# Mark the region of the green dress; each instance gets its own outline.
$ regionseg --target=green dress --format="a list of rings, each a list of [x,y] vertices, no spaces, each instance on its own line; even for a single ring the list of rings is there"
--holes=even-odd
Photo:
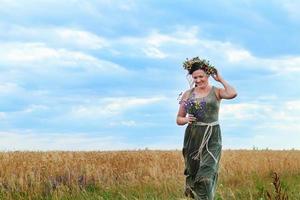
[[[187,101],[193,104],[192,108],[185,104],[187,111],[197,117],[197,122],[194,122],[186,127],[185,131],[184,142],[182,151],[185,163],[184,175],[186,176],[186,187],[185,194],[198,200],[212,200],[214,197],[218,176],[219,161],[221,156],[222,144],[221,131],[218,122],[218,116],[220,103],[215,94],[215,88],[214,85],[207,96],[202,98],[195,98],[194,92],[194,88],[191,89],[189,97]]]

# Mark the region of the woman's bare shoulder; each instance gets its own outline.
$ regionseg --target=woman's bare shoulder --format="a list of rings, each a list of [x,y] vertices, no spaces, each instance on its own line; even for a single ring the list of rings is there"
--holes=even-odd
[[[182,96],[182,99],[188,99],[189,96],[192,90],[193,89],[189,89],[185,91]]]

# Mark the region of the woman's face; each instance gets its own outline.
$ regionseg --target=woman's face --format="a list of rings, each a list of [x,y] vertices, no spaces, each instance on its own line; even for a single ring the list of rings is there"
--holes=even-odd
[[[205,88],[208,84],[208,79],[209,77],[203,70],[199,69],[195,71],[192,74],[193,80],[194,80],[196,85],[198,86],[196,87]]]

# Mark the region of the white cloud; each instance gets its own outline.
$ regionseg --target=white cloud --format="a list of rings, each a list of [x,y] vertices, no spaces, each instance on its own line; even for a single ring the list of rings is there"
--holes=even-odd
[[[57,49],[48,47],[46,44],[40,43],[2,43],[0,46],[1,47],[0,54],[0,63],[5,66],[10,66],[10,68],[20,69],[23,67],[29,68],[33,68],[36,70],[49,72],[62,67],[75,68],[80,68],[84,69],[88,71],[93,71],[95,70],[110,73],[127,73],[126,69],[118,65],[108,61],[102,60],[88,54],[82,52],[76,51],[72,51],[65,49]]]
[[[131,37],[125,36],[111,39],[102,37],[93,33],[84,30],[60,27],[48,28],[30,28],[19,26],[12,26],[8,29],[9,34],[17,38],[26,38],[32,41],[38,41],[40,42],[22,43],[9,43],[1,45],[0,58],[1,60],[14,63],[19,61],[18,65],[22,62],[52,61],[51,65],[56,65],[55,59],[61,61],[58,63],[72,66],[81,61],[95,63],[96,58],[82,51],[74,51],[75,48],[83,50],[88,49],[100,49],[104,48],[113,55],[138,55],[142,54],[147,57],[157,59],[176,58],[188,49],[191,54],[199,55],[217,60],[225,65],[231,66],[233,64],[240,66],[259,69],[260,68],[268,69],[275,72],[279,72],[283,65],[286,73],[300,71],[300,57],[296,56],[280,57],[271,59],[267,58],[254,57],[249,50],[227,41],[221,41],[203,38],[199,27],[195,26],[189,27],[178,26],[172,33],[162,33],[157,30],[150,31],[146,36],[138,37]]]
[[[43,28],[31,27],[27,27],[16,25],[10,25],[6,27],[7,31],[3,37],[8,36],[8,35],[16,40],[23,40],[25,37],[27,41],[37,41],[40,43],[44,43],[48,45],[55,46],[60,48],[73,49],[75,48],[84,50],[85,49],[90,50],[88,49],[97,50],[105,47],[109,47],[109,42],[104,38],[94,33],[84,30],[72,28],[64,27],[47,27]],[[1,23],[0,26],[1,28]]]
[[[230,122],[240,127],[241,132],[236,137],[232,136],[224,136],[224,140],[225,148],[251,148],[254,146],[261,148],[285,149],[296,148],[300,149],[300,124],[298,123],[300,120],[300,100],[292,100],[288,101],[285,101],[262,104],[258,102],[248,103],[226,104],[221,107],[220,118],[227,123],[222,124],[229,133],[231,129]],[[243,128],[246,123],[249,128],[248,130],[244,130]],[[246,133],[247,136],[239,136]],[[239,127],[233,127],[237,129],[235,131],[239,129]],[[248,131],[252,131],[250,135]]]
[[[194,45],[200,40],[197,36],[199,29],[197,26],[192,26],[188,28],[190,29],[184,29],[184,27],[179,27],[173,32],[175,33],[167,34],[163,34],[158,32],[157,30],[153,30],[148,36],[144,38],[146,44],[150,46],[159,47],[169,43],[184,45]]]
[[[22,112],[27,113],[31,113],[36,112],[43,111],[47,110],[46,111],[50,109],[48,106],[42,105],[30,104],[32,105],[30,105],[23,110]]]
[[[119,10],[127,11],[131,11],[137,8],[136,1],[132,0],[122,1],[124,0],[120,1],[119,3],[114,3],[113,6],[117,6],[116,5],[121,9]]]
[[[93,3],[86,1],[78,1],[79,4],[77,5],[83,5],[88,7],[91,9],[96,7],[98,12],[102,9],[106,11],[108,10],[111,11],[111,9],[125,11],[131,11],[137,8],[137,6],[136,1],[132,0],[117,0],[113,1],[109,0],[99,0],[101,1],[93,2]]]
[[[218,60],[218,62],[225,66],[240,67],[251,69],[258,69],[269,70],[275,73],[281,72],[284,66],[284,73],[296,72],[300,72],[300,56],[287,56],[272,58],[273,59],[254,56],[249,50],[241,46],[232,43],[228,41],[223,41],[203,38],[197,26],[189,28],[183,27],[179,27],[171,33],[162,33],[157,30],[153,30],[147,35],[143,37],[123,37],[116,40],[115,44],[134,45],[135,49],[131,49],[130,53],[140,54],[142,51],[145,56],[158,59],[171,58],[178,59],[178,57],[183,56],[184,52],[188,51],[190,55],[199,55],[205,58],[209,58],[213,60]],[[115,46],[112,41],[112,46]]]
[[[167,57],[168,55],[164,53],[160,50],[158,48],[152,47],[148,47],[144,49],[143,50],[143,51],[147,56],[151,58],[155,58],[162,59]]]
[[[120,114],[124,112],[129,109],[152,104],[162,101],[166,98],[161,96],[159,97],[144,98],[132,97],[125,97],[107,98],[100,100],[99,99],[99,103],[95,102],[90,105],[84,105],[86,104],[82,105],[75,106],[73,107],[68,115],[72,117],[79,118],[95,118],[95,116],[99,116],[101,118],[105,118],[115,116]]]
[[[169,34],[160,33],[156,30],[149,33],[147,37],[136,39],[144,41],[139,44],[145,44],[147,48],[153,47],[154,48],[160,50],[160,48],[168,49],[168,46],[175,46],[178,48],[172,48],[168,50],[169,51],[164,50],[163,54],[170,56],[174,55],[177,56],[177,51],[181,51],[187,47],[191,53],[195,52],[204,56],[220,57],[228,62],[240,62],[249,60],[254,59],[250,52],[227,41],[220,41],[216,40],[206,39],[202,36],[200,32],[200,28],[196,26],[189,27],[185,27],[179,26],[176,30]]]
[[[120,137],[111,136],[111,134],[105,134],[105,136],[93,136],[81,133],[37,133],[29,131],[1,131],[0,134],[1,139],[0,144],[0,150],[4,151],[9,150],[72,150],[76,151],[89,150],[107,150],[134,149],[134,147],[129,144],[125,142],[124,138]]]
[[[0,120],[2,120],[6,118],[7,116],[5,112],[0,112]]]
[[[226,104],[222,105],[220,112],[220,117],[226,119],[230,119],[234,121],[259,120],[263,119],[267,122],[272,122],[272,124],[285,124],[294,120],[300,119],[300,100],[290,100],[288,101],[262,103],[258,102],[246,103]],[[299,125],[299,131],[300,129],[300,123]],[[292,124],[288,124],[288,126],[290,125]]]
[[[280,1],[280,5],[287,13],[290,18],[291,19],[297,21],[299,21],[300,17],[299,8],[300,10],[300,3],[299,1],[291,0],[287,0],[283,1]]]
[[[293,112],[297,111],[300,112],[300,100],[292,100],[285,102],[285,106],[288,110]]]
[[[253,58],[251,54],[247,51],[243,49],[239,50],[240,49],[230,49],[226,51],[226,53],[228,57],[229,62],[237,62],[249,60]]]
[[[230,119],[235,121],[256,119],[259,118],[264,117],[265,113],[266,110],[270,109],[270,106],[266,105],[263,105],[255,103],[239,103],[235,104],[226,104],[222,105],[220,112],[220,117],[226,119]]]
[[[1,45],[2,46],[2,50],[0,53],[0,59],[6,63],[20,64],[25,62],[29,62],[44,61],[50,58],[55,58],[62,57],[61,54],[62,56],[64,50],[56,50],[49,48],[47,48],[44,44],[38,43],[26,43],[24,44],[12,44],[14,45],[9,44]]]
[[[121,120],[123,121],[118,121],[110,122],[109,125],[112,126],[120,126],[120,125],[122,126],[133,127],[137,125],[137,122],[133,120]]]
[[[7,10],[9,8],[18,8],[22,7],[22,6],[19,1],[9,0],[1,0],[1,6],[2,4],[1,9],[2,10]]]
[[[58,28],[53,30],[54,32],[53,37],[55,38],[57,34],[57,39],[63,43],[65,45],[75,46],[78,47],[90,49],[99,49],[104,47],[109,46],[108,41],[105,40],[105,39],[94,34],[86,31],[62,28],[58,29]]]
[[[171,34],[165,34],[161,33],[157,30],[153,30],[145,36],[141,37],[121,37],[116,40],[115,44],[134,45],[136,48],[135,53],[140,55],[140,49],[147,57],[159,59],[163,59],[171,56],[172,52],[168,52],[165,50],[161,50],[164,49],[171,45],[171,46],[178,45],[178,49],[181,50],[180,45],[189,46],[196,45],[198,41],[197,35],[198,31],[198,27],[194,26],[189,28],[187,32],[187,30],[182,30],[182,27],[180,27]]]
[[[300,56],[287,56],[283,57],[274,59],[261,59],[256,62],[261,62],[267,67],[279,73],[287,73],[300,72]]]
[[[18,84],[9,82],[4,82],[6,83],[0,83],[0,96],[10,94],[16,93],[24,90],[20,87],[19,86]]]

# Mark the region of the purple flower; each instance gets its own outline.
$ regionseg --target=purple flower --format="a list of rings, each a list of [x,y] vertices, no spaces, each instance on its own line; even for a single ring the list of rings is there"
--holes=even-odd
[[[206,102],[203,98],[201,101],[197,100],[194,98],[190,98],[186,101],[182,100],[181,103],[184,103],[184,106],[186,113],[191,114],[195,117],[198,119],[196,120],[201,120],[205,114]]]

